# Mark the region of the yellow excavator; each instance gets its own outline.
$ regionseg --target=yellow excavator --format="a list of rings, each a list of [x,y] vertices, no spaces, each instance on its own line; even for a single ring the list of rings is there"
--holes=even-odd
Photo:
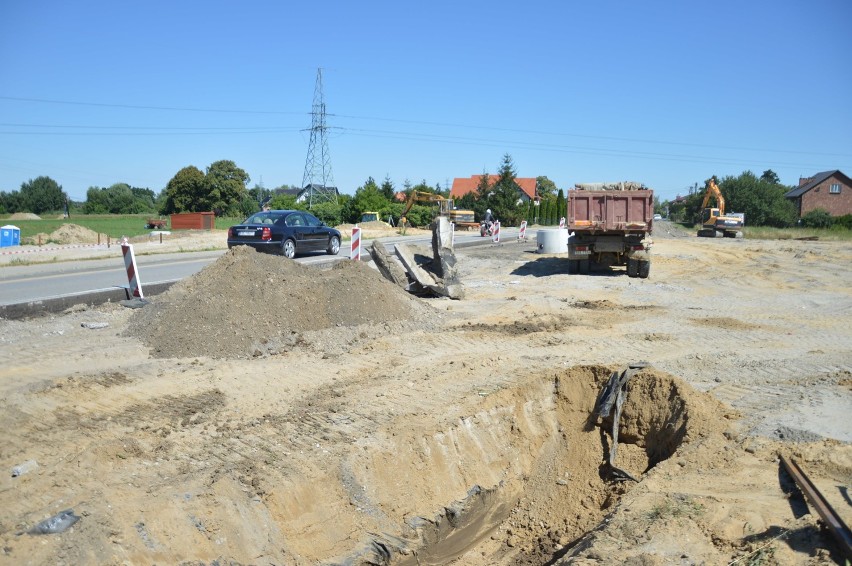
[[[437,203],[439,208],[437,216],[445,216],[458,227],[464,227],[469,230],[471,226],[479,227],[474,221],[474,211],[470,210],[458,210],[453,207],[454,201],[437,194],[433,193],[417,191],[412,191],[409,195],[400,218],[399,226],[404,230],[408,224],[406,216],[411,209],[415,202],[426,202]]]
[[[725,200],[716,183],[716,177],[714,176],[705,182],[706,193],[701,208],[701,220],[702,226],[696,234],[700,237],[724,237],[739,238],[743,237],[742,229],[744,225],[744,214],[725,214]],[[708,207],[711,197],[716,199],[717,208]]]

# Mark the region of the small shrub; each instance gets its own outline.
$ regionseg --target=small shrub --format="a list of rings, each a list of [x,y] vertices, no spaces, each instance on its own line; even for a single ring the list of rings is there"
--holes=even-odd
[[[832,224],[832,218],[826,210],[820,209],[815,209],[810,211],[801,217],[801,226],[808,228],[829,228]]]

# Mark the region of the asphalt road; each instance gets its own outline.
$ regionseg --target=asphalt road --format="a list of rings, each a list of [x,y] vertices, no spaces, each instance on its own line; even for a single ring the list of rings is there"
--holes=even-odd
[[[114,259],[75,261],[29,265],[3,268],[0,272],[0,306],[35,302],[73,295],[126,288],[128,284],[126,272],[123,263]],[[137,257],[138,276],[144,290],[146,285],[177,281],[198,272],[223,254],[225,250],[149,255]],[[330,256],[322,253],[297,257],[296,261],[307,264],[324,263],[348,258],[348,247],[341,249],[339,256]],[[486,243],[490,240],[473,234],[456,234],[456,245],[461,246]],[[431,242],[430,237],[401,237],[382,240],[389,247],[398,242],[421,244]],[[516,238],[517,231],[503,229],[502,238]],[[371,244],[371,240],[364,240],[362,250],[367,250]]]

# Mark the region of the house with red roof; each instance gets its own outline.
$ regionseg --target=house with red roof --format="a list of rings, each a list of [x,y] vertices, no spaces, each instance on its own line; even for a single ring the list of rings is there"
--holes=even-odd
[[[454,178],[450,194],[450,199],[458,199],[471,192],[476,191],[484,175],[473,175],[468,178]],[[536,198],[536,178],[515,178],[514,180],[520,188],[519,195],[519,199],[523,202],[527,202]],[[493,186],[500,177],[497,175],[488,175],[489,186]]]

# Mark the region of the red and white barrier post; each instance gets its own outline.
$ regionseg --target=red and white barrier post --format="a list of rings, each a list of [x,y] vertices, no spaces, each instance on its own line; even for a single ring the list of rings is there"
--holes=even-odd
[[[360,261],[361,257],[361,228],[356,225],[352,230],[350,260]]]
[[[128,278],[129,284],[130,295],[140,299],[144,298],[140,279],[138,273],[133,246],[129,244],[126,237],[121,240],[121,247]]]
[[[561,217],[559,225],[560,230],[565,228],[566,221],[565,217]]]
[[[520,241],[525,241],[526,237],[527,221],[523,220],[520,225],[518,239]]]
[[[493,233],[492,241],[495,243],[499,243],[500,239],[500,222],[499,220],[494,222]]]

